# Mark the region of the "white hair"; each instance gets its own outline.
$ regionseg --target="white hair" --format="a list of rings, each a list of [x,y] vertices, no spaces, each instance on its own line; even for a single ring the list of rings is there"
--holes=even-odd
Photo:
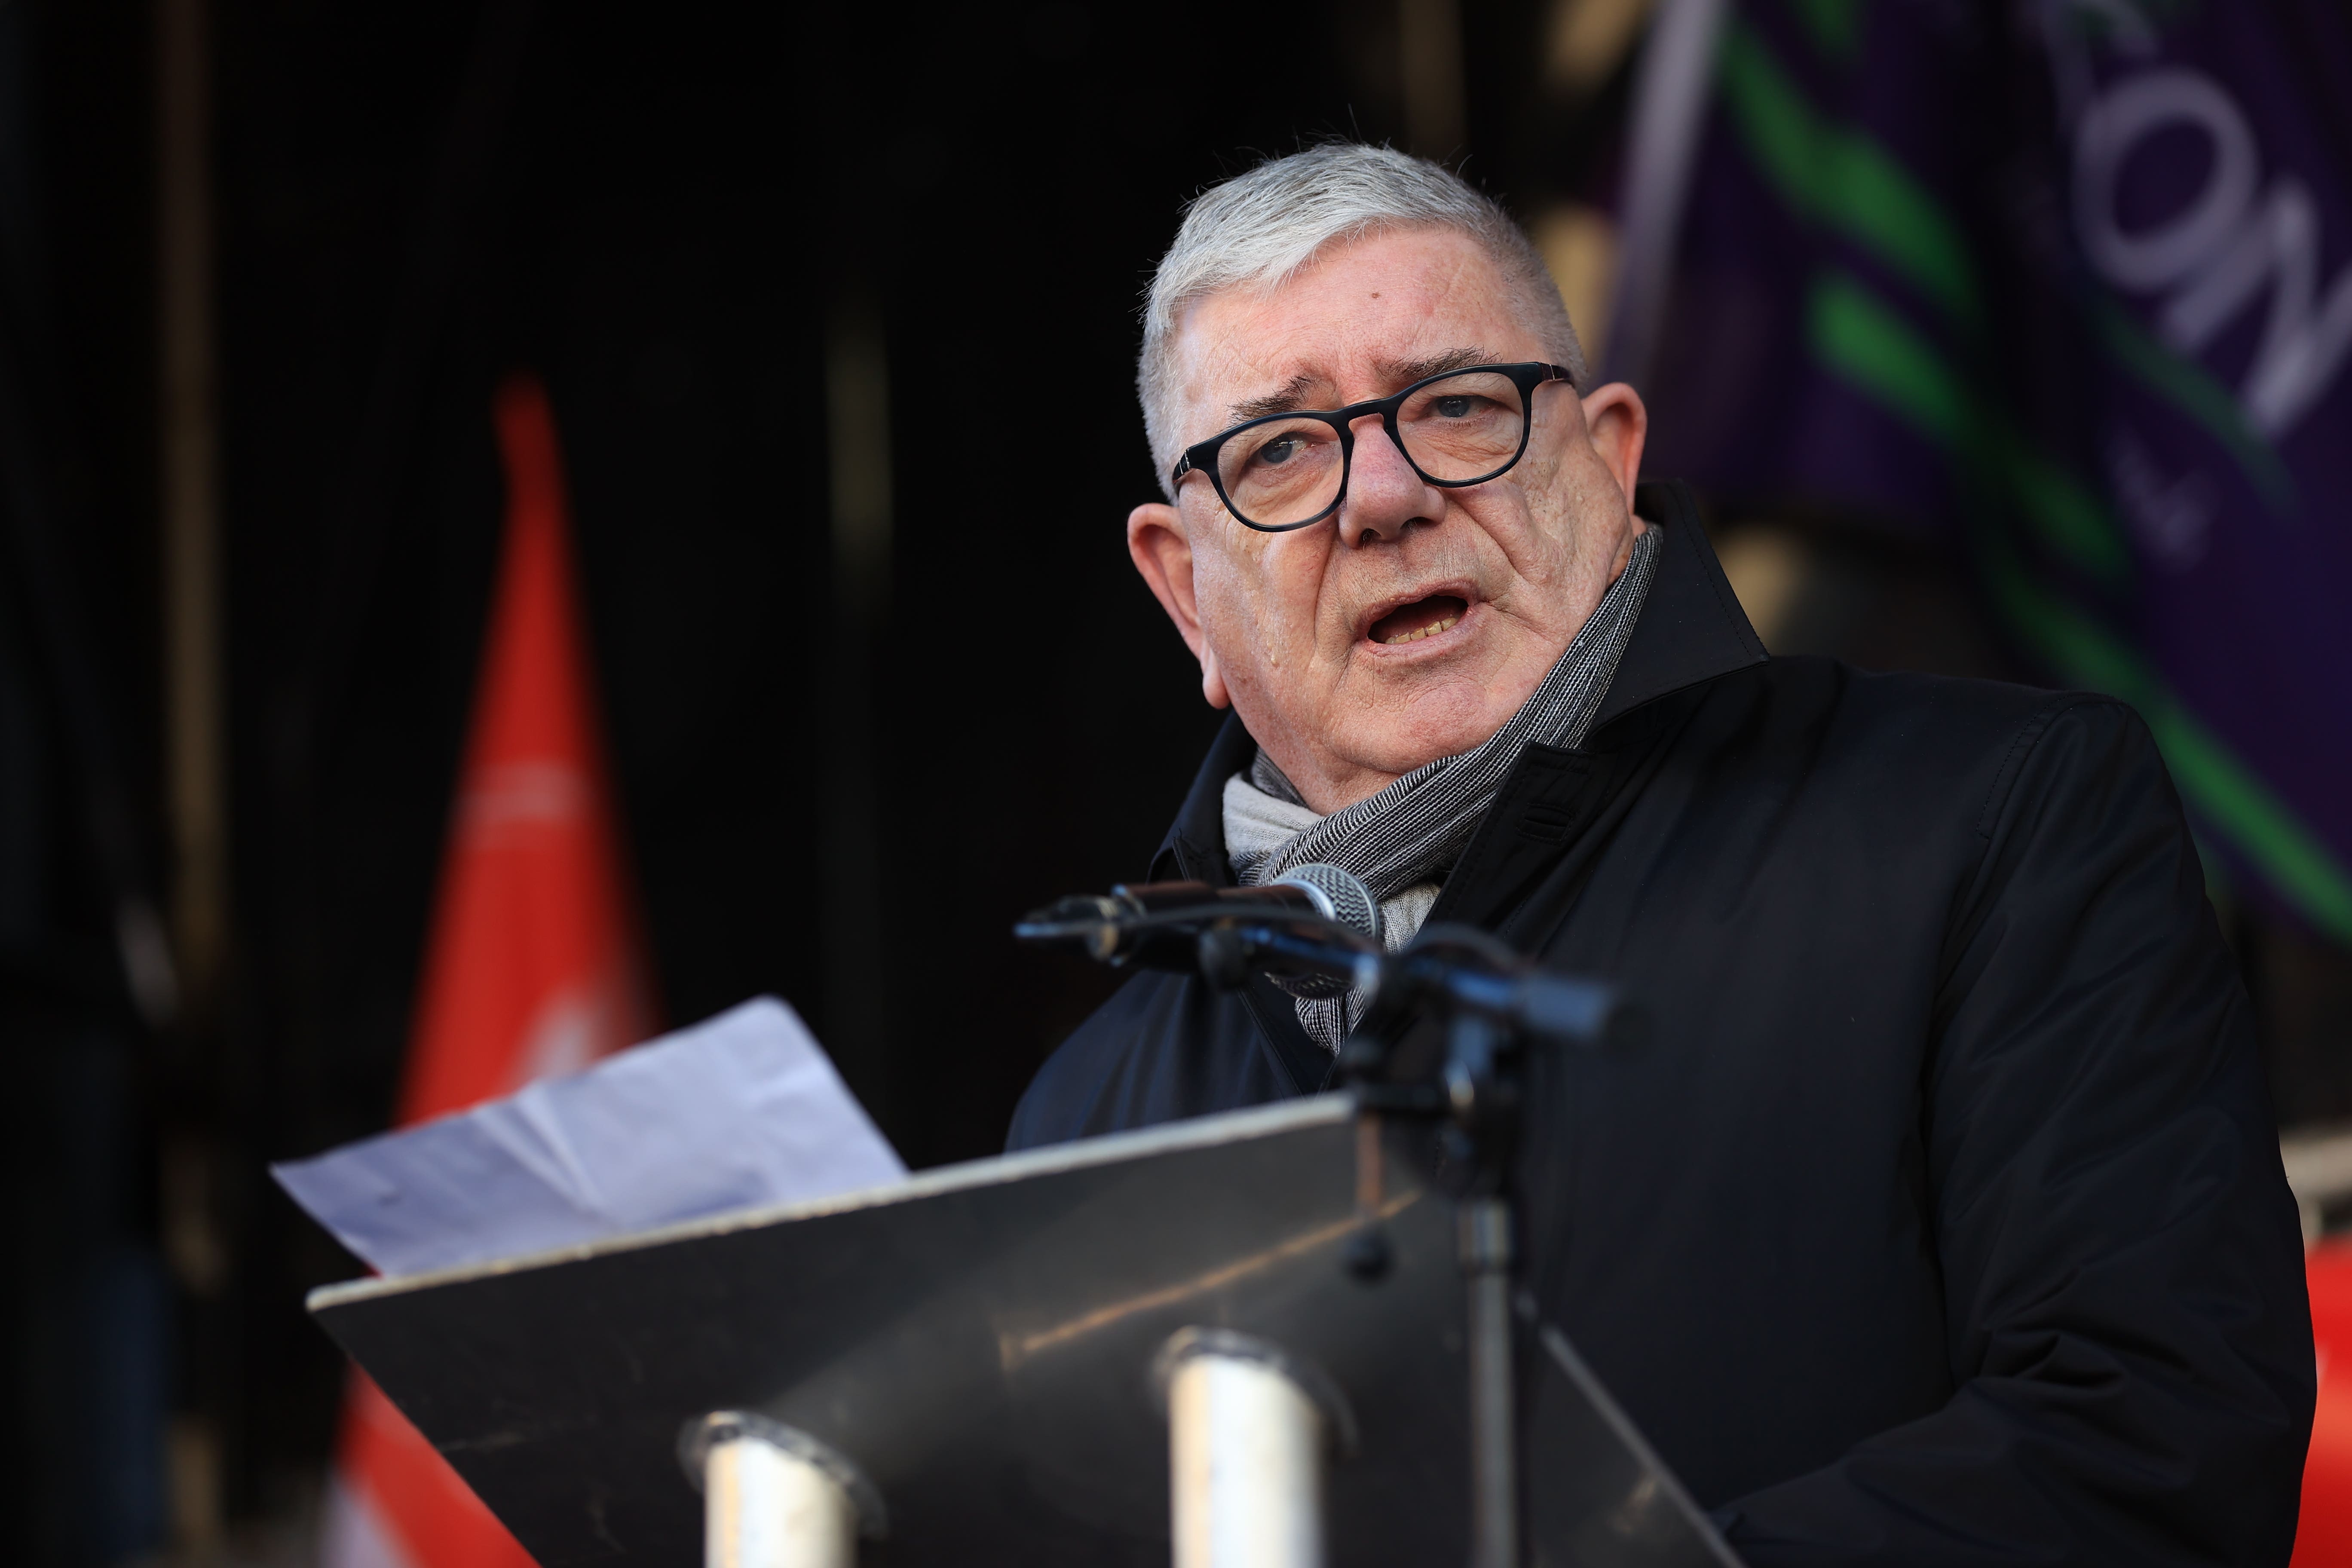
[[[1228,289],[1270,289],[1286,282],[1327,247],[1392,230],[1435,226],[1463,233],[1479,243],[1524,298],[1549,353],[1570,371],[1580,390],[1588,384],[1587,366],[1558,289],[1535,245],[1499,204],[1449,170],[1386,146],[1333,142],[1266,162],[1194,197],[1147,291],[1138,384],[1151,455],[1163,489],[1182,442],[1176,426],[1174,342],[1181,318],[1192,305]]]

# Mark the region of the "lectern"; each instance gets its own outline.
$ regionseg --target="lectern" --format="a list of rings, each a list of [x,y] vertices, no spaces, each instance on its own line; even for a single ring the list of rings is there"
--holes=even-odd
[[[730,1215],[446,1274],[358,1281],[314,1292],[311,1310],[546,1568],[592,1564],[1025,1564],[1436,1563],[1464,1561],[1471,1511],[1465,1300],[1456,1205],[1433,1184],[1425,1126],[1380,1121],[1339,1093],[930,1172],[872,1194]],[[1520,1470],[1528,1562],[1660,1568],[1737,1563],[1555,1329],[1522,1319]],[[1359,1240],[1375,1228],[1382,1242],[1371,1268]]]

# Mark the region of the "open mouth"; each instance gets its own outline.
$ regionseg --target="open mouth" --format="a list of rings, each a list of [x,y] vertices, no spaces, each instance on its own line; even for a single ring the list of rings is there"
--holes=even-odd
[[[1407,644],[1449,630],[1459,622],[1469,607],[1465,598],[1441,593],[1396,607],[1371,624],[1367,634],[1372,642],[1392,646]]]

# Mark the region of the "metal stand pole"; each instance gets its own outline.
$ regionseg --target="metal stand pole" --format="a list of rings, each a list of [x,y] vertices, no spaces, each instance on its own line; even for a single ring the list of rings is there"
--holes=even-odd
[[[1465,1289],[1472,1503],[1471,1568],[1520,1568],[1518,1489],[1510,1299],[1513,1256],[1510,1189],[1519,1111],[1517,1038],[1491,1019],[1463,1011],[1451,1019],[1445,1076],[1454,1121],[1444,1135],[1450,1154],[1460,1160],[1467,1180],[1457,1204],[1458,1255]]]
[[[856,1568],[859,1534],[880,1534],[879,1500],[852,1466],[833,1449],[804,1433],[756,1415],[721,1411],[689,1426],[681,1438],[681,1460],[704,1491],[706,1502],[706,1568]]]
[[[1303,1384],[1317,1381],[1272,1344],[1226,1331],[1192,1329],[1172,1339],[1160,1359],[1170,1422],[1173,1568],[1321,1568],[1327,1557],[1323,1513],[1323,1466],[1332,1435],[1324,1405]]]
[[[1324,917],[1274,910],[1243,914],[1197,883],[1116,888],[1110,899],[1070,898],[1029,916],[1015,931],[1023,940],[1076,946],[1100,960],[1197,971],[1213,988],[1235,990],[1255,973],[1340,981],[1372,998],[1370,1009],[1339,1055],[1361,1114],[1357,1153],[1360,1227],[1345,1253],[1349,1271],[1370,1283],[1386,1273],[1390,1253],[1372,1216],[1381,1155],[1376,1116],[1392,1114],[1437,1120],[1444,1182],[1458,1202],[1460,1262],[1466,1297],[1472,1454],[1472,1568],[1521,1568],[1513,1359],[1511,1204],[1528,1045],[1538,1041],[1591,1046],[1627,1040],[1629,1018],[1611,986],[1544,973],[1496,936],[1464,925],[1429,925],[1400,953],[1385,954],[1375,939]],[[1174,1416],[1177,1563],[1307,1560],[1226,1556],[1212,1526],[1223,1449],[1204,1446],[1194,1458],[1185,1422]],[[1433,1082],[1417,1046],[1409,1063],[1390,1059],[1415,1009],[1444,1022],[1448,1040],[1441,1075]],[[1717,0],[1675,1],[1674,14],[1721,8]],[[1348,872],[1324,866],[1329,877],[1353,882]]]
[[[1497,1197],[1466,1199],[1458,1209],[1459,1256],[1466,1289],[1473,1530],[1471,1568],[1519,1568],[1516,1435],[1510,1307],[1511,1237],[1509,1205]]]

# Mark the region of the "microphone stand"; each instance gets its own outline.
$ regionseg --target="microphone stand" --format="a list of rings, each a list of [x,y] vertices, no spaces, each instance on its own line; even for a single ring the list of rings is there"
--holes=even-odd
[[[1495,938],[1469,927],[1444,925],[1425,929],[1406,949],[1391,955],[1358,931],[1309,914],[1202,902],[1115,918],[1105,900],[1080,898],[1035,913],[1015,929],[1022,940],[1076,946],[1108,962],[1197,972],[1212,986],[1237,989],[1255,973],[1339,982],[1369,996],[1366,1026],[1343,1043],[1339,1058],[1368,1134],[1358,1137],[1359,1192],[1376,1190],[1381,1115],[1436,1122],[1456,1202],[1458,1256],[1465,1291],[1472,1517],[1471,1568],[1520,1568],[1520,1518],[1511,1301],[1516,1264],[1512,1190],[1523,1103],[1522,1068],[1530,1042],[1600,1045],[1622,1039],[1632,1021],[1608,985],[1541,973]],[[1415,1009],[1440,1024],[1444,1047],[1434,1075],[1402,1070],[1385,1037]],[[1349,1249],[1349,1268],[1373,1280],[1388,1267],[1387,1244],[1369,1221]]]

